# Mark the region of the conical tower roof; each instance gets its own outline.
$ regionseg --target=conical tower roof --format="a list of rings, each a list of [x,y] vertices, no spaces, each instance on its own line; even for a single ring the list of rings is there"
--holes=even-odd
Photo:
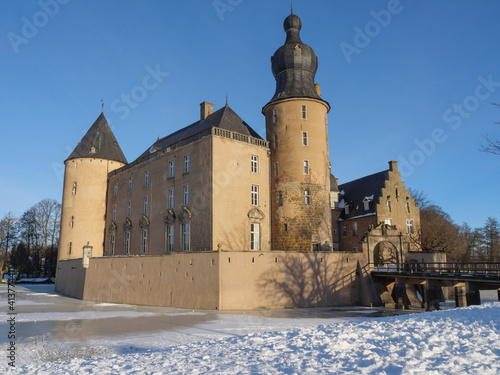
[[[103,113],[101,113],[97,119],[67,159],[68,160],[79,158],[96,158],[116,161],[127,164],[127,161],[109,125]]]

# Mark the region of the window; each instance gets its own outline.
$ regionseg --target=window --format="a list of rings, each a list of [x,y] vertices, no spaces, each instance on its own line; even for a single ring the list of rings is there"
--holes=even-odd
[[[288,224],[284,224],[284,232],[288,232]]]
[[[260,225],[257,223],[251,223],[251,233],[250,246],[250,250],[260,250]]]
[[[149,186],[149,171],[145,171],[144,174],[144,185],[145,187]]]
[[[113,192],[113,196],[117,196],[118,184],[116,183],[114,183]]]
[[[407,213],[410,213],[410,203],[408,202],[406,202],[406,207]]]
[[[70,228],[73,229],[74,227],[74,215],[71,215],[70,224]]]
[[[189,185],[185,185],[184,188],[184,201],[183,199],[184,206],[188,206],[189,204]]]
[[[130,232],[126,230],[125,235],[124,250],[124,254],[127,255],[129,254],[130,250]]]
[[[349,213],[349,205],[347,204],[345,204],[345,214],[348,215]]]
[[[69,242],[68,247],[68,254],[71,255],[72,251],[72,242]]]
[[[309,174],[309,162],[308,160],[304,160],[303,164],[304,170],[304,174],[307,175]]]
[[[145,196],[144,199],[143,211],[144,215],[147,215],[148,213],[148,196]]]
[[[255,155],[251,155],[251,172],[254,173],[258,173],[259,171],[258,158],[259,157]]]
[[[302,119],[307,119],[307,106],[303,105],[302,108]]]
[[[279,164],[277,163],[276,162],[274,166],[275,168],[275,177],[278,177],[279,173]]]
[[[172,252],[173,251],[174,243],[174,226],[172,225],[168,225],[167,228],[167,250],[168,252]]]
[[[190,247],[189,238],[190,240],[190,223],[183,223],[182,226],[182,250],[185,251],[189,251]]]
[[[274,148],[278,148],[278,136],[276,135],[274,135]]]
[[[190,169],[190,155],[185,155],[184,158],[184,173],[189,173]]]
[[[308,134],[307,132],[303,132],[302,135],[302,144],[303,146],[307,146],[308,144]]]
[[[114,255],[115,241],[115,236],[116,235],[112,234],[110,240],[110,255]]]
[[[310,205],[311,200],[310,191],[308,190],[306,190],[304,191],[305,205]]]
[[[77,186],[77,182],[75,182],[77,181],[73,182],[73,186],[72,193],[74,195],[76,195]]]
[[[344,223],[342,226],[342,237],[346,237],[347,235],[347,227]]]
[[[143,230],[142,231],[142,254],[147,254],[148,246],[148,231],[149,230],[145,229]]]
[[[387,200],[387,206],[388,212],[391,212],[391,204],[390,200]]]
[[[413,220],[407,220],[407,233],[409,234],[413,234],[414,232],[413,224]]]
[[[116,221],[116,205],[113,205],[112,210],[112,221]]]
[[[254,206],[258,206],[259,204],[259,186],[255,185],[252,185],[251,188],[251,204]]]
[[[128,201],[127,204],[126,218],[130,218],[131,214],[131,201]]]
[[[364,206],[364,210],[367,211],[369,210],[370,206],[370,204],[371,200],[367,197],[363,200]]]
[[[283,204],[283,196],[282,191],[279,191],[278,194],[278,202],[279,206],[282,206]]]
[[[384,223],[387,225],[392,226],[392,219],[385,219]]]
[[[274,108],[276,109],[273,109],[273,123],[276,124],[278,120],[278,109]]]
[[[173,209],[174,207],[174,189],[172,188],[168,190],[168,209]]]
[[[132,179],[130,176],[128,179],[128,192],[131,192],[132,188]]]
[[[352,232],[353,236],[357,236],[358,234],[358,227],[357,222],[354,222],[352,228]]]
[[[169,168],[169,172],[168,176],[169,178],[173,178],[174,176],[174,161],[170,161],[168,162]]]

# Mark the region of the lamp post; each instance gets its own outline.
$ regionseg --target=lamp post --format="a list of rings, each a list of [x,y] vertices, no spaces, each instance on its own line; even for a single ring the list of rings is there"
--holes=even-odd
[[[88,268],[89,266],[89,259],[92,255],[93,246],[88,242],[87,243],[87,244],[83,246],[83,258],[82,260],[83,264],[83,268]]]

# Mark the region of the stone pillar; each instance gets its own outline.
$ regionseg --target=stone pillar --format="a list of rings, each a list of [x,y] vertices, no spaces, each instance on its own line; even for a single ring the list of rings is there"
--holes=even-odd
[[[456,287],[454,288],[455,298],[455,303],[457,308],[460,307],[466,307],[467,305],[466,291],[465,287]]]
[[[396,309],[408,309],[409,306],[408,299],[406,292],[406,285],[403,281],[402,283],[397,277],[396,280],[394,288],[396,305],[395,306]]]
[[[441,301],[441,296],[442,292],[441,287],[437,286],[434,286],[427,284],[426,291],[426,311],[440,310],[440,306],[439,305]]]
[[[478,290],[468,290],[466,294],[467,306],[476,305],[481,305],[480,296],[480,291]]]

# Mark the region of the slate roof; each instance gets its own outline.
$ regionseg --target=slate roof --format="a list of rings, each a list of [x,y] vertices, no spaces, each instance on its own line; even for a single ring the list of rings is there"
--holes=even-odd
[[[376,205],[379,201],[382,189],[385,185],[385,181],[389,178],[389,171],[386,170],[343,184],[338,187],[340,193],[344,192],[343,197],[341,194],[340,199],[344,199],[344,203],[349,205],[349,214],[345,215],[345,210],[343,210],[340,218],[345,220],[360,216],[374,214],[376,213]],[[369,210],[365,211],[363,201],[366,197],[370,197],[373,196],[369,205]]]
[[[127,164],[127,161],[109,125],[103,113],[101,113],[94,123],[66,160],[69,160],[79,158],[96,158],[116,161]]]
[[[169,135],[163,138],[158,140],[143,153],[138,159],[150,155],[151,148],[158,150],[167,147],[199,133],[210,128],[215,127],[250,136],[258,139],[262,139],[259,135],[226,104],[224,107],[209,115],[204,120],[200,120]]]

